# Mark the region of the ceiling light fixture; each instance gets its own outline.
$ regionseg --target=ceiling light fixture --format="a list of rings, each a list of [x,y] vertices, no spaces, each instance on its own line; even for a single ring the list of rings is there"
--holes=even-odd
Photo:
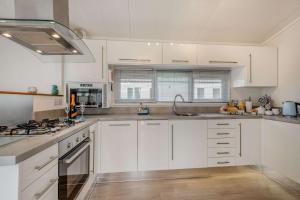
[[[152,44],[149,42],[146,44],[149,46]]]
[[[41,54],[44,53],[40,50],[36,50],[37,53]]]
[[[55,24],[55,22],[54,21],[50,21],[50,24]]]
[[[13,37],[12,36],[11,34],[7,33],[2,33],[3,36],[9,38]]]
[[[73,53],[78,53],[78,51],[76,50],[72,50]]]
[[[170,43],[171,46],[175,45],[173,44],[175,43]]]
[[[53,33],[51,36],[56,39],[62,38],[56,33]]]

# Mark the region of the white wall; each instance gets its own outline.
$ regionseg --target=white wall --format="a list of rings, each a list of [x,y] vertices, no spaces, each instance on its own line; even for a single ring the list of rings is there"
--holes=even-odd
[[[7,39],[0,36],[0,90],[19,91],[27,91],[28,86],[35,86],[38,88],[38,92],[45,93],[51,93],[51,86],[54,84],[60,87],[61,83],[61,63],[49,63],[45,64],[40,61],[26,49],[19,45]]]
[[[264,89],[263,92],[269,94],[274,100],[275,106],[281,106],[282,101],[290,100],[300,102],[300,19],[288,27],[271,40],[267,42],[267,44],[277,46],[278,48],[278,88],[268,89]]]

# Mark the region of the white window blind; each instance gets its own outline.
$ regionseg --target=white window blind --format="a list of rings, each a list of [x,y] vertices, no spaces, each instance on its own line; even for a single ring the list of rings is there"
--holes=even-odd
[[[150,70],[116,70],[115,73],[115,81],[116,85],[115,90],[115,98],[116,102],[137,102],[150,101],[154,101],[154,71]]]
[[[195,102],[226,102],[229,100],[230,88],[229,81],[230,83],[229,76],[229,72],[227,71],[214,71],[208,72],[196,71],[198,72],[193,72],[193,91],[194,89],[193,100]]]
[[[225,102],[229,101],[230,95],[230,76],[229,71],[199,71],[162,70],[131,70],[119,69],[115,71],[115,100],[117,103],[144,102],[172,102],[176,94],[180,94],[184,97],[185,101],[192,102]]]
[[[175,95],[180,94],[182,95],[185,100],[186,101],[190,101],[191,87],[191,74],[190,72],[166,71],[158,71],[156,75],[157,77],[157,100],[163,102],[169,102],[174,100]]]

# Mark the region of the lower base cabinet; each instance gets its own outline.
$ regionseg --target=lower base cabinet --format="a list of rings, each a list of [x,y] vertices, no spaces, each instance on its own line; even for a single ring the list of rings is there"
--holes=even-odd
[[[177,169],[198,168],[207,167],[207,120],[173,120],[169,122],[169,136],[170,158],[169,156],[170,162],[170,169]]]
[[[168,120],[148,120],[146,121],[139,121],[138,124],[138,171],[159,170],[165,170],[169,168],[169,146]]]
[[[300,140],[300,134],[299,132],[300,128],[300,124],[294,124],[282,122],[267,120],[262,120],[262,165],[283,175],[299,183],[300,183],[300,156],[299,158],[300,146],[299,144]]]
[[[102,122],[101,127],[101,172],[103,173],[124,172],[137,171],[137,121],[105,121],[107,122]]]

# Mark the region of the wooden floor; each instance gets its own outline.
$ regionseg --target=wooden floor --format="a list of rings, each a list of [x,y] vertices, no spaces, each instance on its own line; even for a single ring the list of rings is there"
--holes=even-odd
[[[230,167],[228,168],[194,169],[192,170],[180,170],[156,172],[122,173],[112,175],[108,174],[104,176],[94,185],[88,198],[90,200],[300,200],[300,188],[298,184],[292,183],[293,187],[283,184],[279,180],[269,178],[260,171],[256,169],[247,167]]]

